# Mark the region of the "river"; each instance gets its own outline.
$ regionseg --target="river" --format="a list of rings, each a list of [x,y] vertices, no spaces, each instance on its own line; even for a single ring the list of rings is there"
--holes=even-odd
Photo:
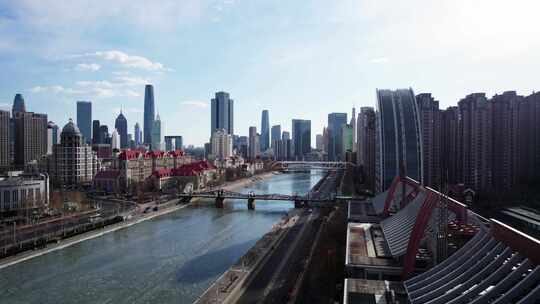
[[[236,261],[294,205],[289,202],[274,202],[256,201],[256,211],[248,211],[246,201],[232,201],[227,201],[224,209],[217,209],[210,205],[189,206],[180,210],[56,251],[28,260],[0,270],[0,303],[8,303],[192,303],[214,281]],[[323,175],[319,173],[296,173],[276,175],[241,189],[246,192],[251,191],[262,193],[305,194]]]

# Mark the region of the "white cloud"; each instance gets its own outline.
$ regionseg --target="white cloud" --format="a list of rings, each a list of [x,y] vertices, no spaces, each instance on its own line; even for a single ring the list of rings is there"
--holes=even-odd
[[[80,63],[75,66],[75,70],[80,71],[97,71],[101,69],[101,65],[94,63],[88,63],[90,64],[84,63]]]
[[[154,62],[147,58],[142,56],[134,55],[130,55],[124,52],[117,50],[111,50],[107,51],[99,51],[91,53],[77,54],[71,55],[67,58],[93,58],[116,63],[125,68],[134,68],[141,69],[149,71],[171,71],[171,69],[167,68],[162,64],[158,62]]]
[[[53,85],[51,86],[35,86],[29,90],[33,93],[49,93],[75,95],[80,94],[84,94],[84,91],[80,90],[76,90],[71,88],[66,88],[62,86],[58,85]]]
[[[183,101],[179,103],[186,106],[192,106],[202,108],[206,108],[208,107],[208,103],[204,101],[192,100],[186,100],[188,101]]]
[[[378,64],[388,63],[389,62],[389,58],[385,57],[379,57],[377,58],[372,58],[370,61],[371,63]]]
[[[4,102],[0,102],[0,108],[10,108],[11,105],[8,103]]]

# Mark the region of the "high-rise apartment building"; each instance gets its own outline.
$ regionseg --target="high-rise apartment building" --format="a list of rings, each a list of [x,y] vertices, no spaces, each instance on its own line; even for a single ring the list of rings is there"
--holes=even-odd
[[[394,91],[390,90],[377,90],[377,111],[376,115],[377,127],[376,186],[377,192],[385,191],[391,184],[394,178],[401,173],[423,183],[423,171],[422,138],[419,114],[415,97],[412,89],[399,89]]]
[[[54,145],[52,155],[48,160],[49,174],[54,184],[58,186],[63,185],[69,185],[86,184],[91,182],[98,169],[98,163],[97,158],[91,147],[86,143],[82,134],[71,119],[62,129],[60,143]]]
[[[311,120],[293,119],[292,122],[292,135],[293,157],[297,160],[303,160],[305,155],[311,151]]]
[[[491,152],[492,184],[493,189],[497,191],[504,191],[509,190],[518,183],[519,177],[519,116],[519,106],[525,97],[517,95],[515,91],[507,91],[500,95],[493,96],[489,101],[491,112],[491,120],[492,124],[491,129],[492,144],[493,148]]]
[[[329,113],[328,116],[328,125],[327,129],[328,135],[328,161],[339,161],[343,159],[344,155],[342,149],[343,145],[342,140],[343,137],[342,132],[342,127],[347,124],[347,113]]]
[[[257,128],[253,126],[249,128],[249,138],[248,157],[250,160],[254,160],[256,158],[260,155],[260,136],[257,132]]]
[[[436,189],[441,190],[441,158],[441,112],[439,108],[439,102],[432,97],[430,93],[423,93],[416,96],[416,100],[419,113],[422,136],[423,162],[423,184]]]
[[[462,180],[462,173],[461,146],[460,127],[459,108],[454,106],[455,107],[449,107],[445,110],[441,111],[441,125],[440,140],[441,150],[440,154],[441,174],[441,184],[444,188],[447,184],[452,185],[459,184]]]
[[[458,101],[460,123],[459,138],[462,140],[460,145],[462,182],[467,186],[477,191],[480,189],[488,189],[492,183],[492,162],[490,159],[492,147],[492,139],[491,134],[492,118],[489,103],[484,93],[473,93]]]
[[[118,132],[120,136],[120,147],[121,149],[125,149],[129,147],[128,130],[128,124],[127,120],[121,111],[119,115],[117,117],[115,121],[115,128]]]
[[[150,146],[152,143],[152,129],[154,125],[155,115],[154,89],[153,86],[149,84],[145,86],[145,92],[143,122],[143,131],[144,129],[143,137],[144,135],[143,142],[144,144]]]
[[[160,150],[161,148],[161,122],[159,114],[157,114],[156,118],[154,121],[154,125],[152,129],[152,140],[151,149],[154,150]]]
[[[230,98],[229,93],[225,92],[216,92],[215,97],[211,101],[211,135],[218,129],[222,129],[226,130],[228,134],[234,135],[234,100]]]
[[[226,159],[232,156],[232,136],[226,132],[228,131],[222,129],[215,131],[211,138],[212,142],[211,144],[212,148],[212,155],[216,158],[214,159],[222,160]]]
[[[10,167],[10,111],[4,111],[0,110],[0,172]]]
[[[276,141],[281,140],[281,125],[273,125],[271,129],[271,147],[274,148],[275,146]]]
[[[14,159],[15,165],[19,168],[24,168],[29,162],[39,160],[42,156],[47,154],[47,128],[48,122],[46,114],[39,114],[31,112],[16,112],[14,119],[15,134],[14,155]]]
[[[269,114],[268,110],[264,110],[262,111],[261,124],[261,151],[266,151],[270,146],[270,131]]]
[[[92,105],[90,101],[77,101],[77,124],[81,132],[84,137],[85,142],[90,143],[92,142]]]
[[[540,92],[536,92],[524,98],[519,105],[519,114],[518,131],[520,136],[519,141],[519,179],[521,184],[531,184],[538,182],[540,173]]]
[[[368,189],[374,191],[375,189],[375,169],[376,165],[375,161],[376,149],[376,119],[375,110],[371,107],[361,107],[357,120],[357,164],[361,166],[364,173],[365,183]]]

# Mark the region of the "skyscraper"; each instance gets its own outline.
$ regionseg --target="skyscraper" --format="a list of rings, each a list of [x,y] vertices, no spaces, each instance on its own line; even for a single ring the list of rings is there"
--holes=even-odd
[[[137,121],[137,123],[134,126],[134,136],[135,146],[137,146],[141,145],[142,137],[142,133],[140,127],[140,126]]]
[[[353,146],[353,133],[352,126],[348,124],[342,126],[342,146],[341,150],[343,154],[343,158],[347,152],[352,152]],[[345,158],[342,159],[345,160]]]
[[[328,138],[328,161],[338,161],[343,160],[344,157],[342,149],[343,144],[342,141],[343,136],[342,133],[342,127],[347,124],[347,113],[329,113],[328,116],[328,126],[327,130]]]
[[[98,120],[93,120],[92,125],[92,144],[99,144],[103,143],[103,141],[100,137],[101,134],[99,130],[100,130],[100,121]]]
[[[249,147],[248,158],[253,161],[256,157],[260,155],[260,138],[256,127],[253,126],[249,128]]]
[[[377,112],[376,116],[377,120],[377,149],[376,188],[377,192],[385,191],[391,184],[393,179],[401,172],[423,184],[423,158],[421,142],[422,138],[419,115],[414,93],[412,89],[399,89],[394,91],[390,90],[377,90]]]
[[[352,128],[352,152],[357,152],[357,121],[356,110],[354,106],[352,109],[352,115],[351,119],[350,124]]]
[[[316,137],[316,149],[322,151],[323,151],[323,135],[321,134],[317,134]]]
[[[303,160],[305,154],[309,153],[311,150],[311,120],[293,119],[292,122],[292,137],[293,155],[296,160]]]
[[[490,158],[492,147],[492,137],[489,136],[492,123],[492,119],[487,98],[484,93],[474,93],[468,95],[458,102],[460,122],[460,132],[459,136],[461,139],[461,168],[462,180],[466,187],[470,187],[476,191],[480,189],[487,189],[491,185],[492,171],[492,163],[489,158]]]
[[[92,105],[90,101],[77,101],[77,125],[80,131],[84,137],[85,143],[91,143],[92,139]]]
[[[18,112],[26,112],[25,102],[23,96],[20,94],[16,94],[14,100],[12,108],[12,116],[15,117],[15,113]]]
[[[277,140],[281,140],[281,126],[279,125],[273,125],[271,129],[271,145],[273,149],[275,145],[275,143]]]
[[[517,95],[515,91],[507,91],[502,94],[493,96],[489,101],[491,110],[492,124],[491,130],[492,142],[493,147],[490,159],[492,163],[492,186],[495,191],[507,191],[517,184],[519,177],[519,136],[518,132],[519,128],[518,111],[520,103],[524,100],[523,96]]]
[[[63,185],[73,185],[91,182],[97,170],[97,158],[91,147],[85,141],[78,127],[70,120],[62,129],[60,142],[53,146],[52,164],[49,168],[51,169],[49,173],[54,184],[58,186]]]
[[[261,151],[266,151],[270,146],[270,134],[269,115],[268,110],[264,110],[262,111],[261,124]]]
[[[10,133],[10,114],[8,111],[4,111],[0,110],[0,170],[10,167],[10,141],[9,137]]]
[[[54,145],[60,143],[60,135],[59,128],[54,122],[50,121],[48,122],[47,131],[47,154],[52,154]]]
[[[286,131],[283,131],[282,134],[282,142],[283,146],[282,151],[282,155],[281,159],[284,160],[288,160],[292,158],[292,141],[291,139],[290,132]]]
[[[23,168],[31,161],[36,160],[40,160],[41,157],[47,154],[47,126],[48,122],[46,114],[41,114],[25,111],[24,100],[20,94],[16,94],[13,105],[13,122],[12,127],[14,139],[13,143],[14,159],[15,165],[19,168]]]
[[[115,121],[115,128],[118,132],[120,136],[120,149],[124,149],[128,148],[129,144],[128,136],[128,125],[127,120],[121,111]]]
[[[460,123],[458,107],[449,107],[445,110],[441,112],[441,133],[440,131],[441,138],[440,142],[441,146],[441,185],[452,184],[457,184],[462,181],[461,168],[461,149],[460,147],[461,139],[459,135],[459,125]]]
[[[165,136],[164,139],[165,145],[165,149],[166,151],[179,150],[183,149],[183,140],[182,136]],[[174,145],[173,143],[174,140]]]
[[[151,149],[154,150],[160,150],[161,148],[161,122],[159,114],[157,114],[156,118],[154,121],[154,125],[152,129],[152,140]]]
[[[144,145],[152,145],[152,129],[154,125],[155,113],[154,95],[154,91],[153,86],[149,84],[145,86],[144,113],[143,127],[144,131]]]
[[[441,116],[439,108],[439,102],[434,99],[429,93],[424,93],[416,96],[416,100],[419,112],[419,116],[422,130],[423,167],[423,174],[424,184],[431,187],[442,191],[441,186],[441,166],[440,162],[441,154],[441,145],[440,141],[441,137]]]
[[[368,189],[375,191],[375,170],[376,164],[375,160],[376,150],[376,121],[375,110],[370,107],[361,107],[357,120],[357,162],[362,168],[365,178],[365,183]]]
[[[101,141],[101,143],[106,144],[110,144],[110,136],[108,130],[108,126],[106,125],[100,125],[100,130],[99,128],[100,135],[99,137]]]
[[[226,130],[229,135],[234,135],[234,100],[230,98],[229,93],[220,91],[222,92],[216,92],[215,97],[211,101],[211,122],[210,137],[217,129],[222,129]]]

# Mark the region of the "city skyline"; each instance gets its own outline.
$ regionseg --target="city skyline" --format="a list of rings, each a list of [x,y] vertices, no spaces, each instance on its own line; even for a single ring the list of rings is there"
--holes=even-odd
[[[258,117],[263,107],[272,112],[272,123],[279,123],[289,131],[291,118],[311,119],[313,126],[313,136],[321,133],[327,114],[334,111],[350,113],[350,107],[375,106],[375,88],[413,87],[417,93],[430,92],[444,107],[455,104],[464,96],[479,91],[491,96],[510,89],[527,96],[535,87],[534,72],[537,66],[540,43],[534,39],[534,14],[539,4],[529,0],[516,4],[481,0],[471,3],[466,1],[429,3],[412,2],[407,5],[397,5],[390,1],[347,1],[336,3],[251,4],[238,1],[194,2],[193,6],[181,3],[155,8],[141,2],[135,4],[94,2],[88,12],[81,3],[54,5],[47,1],[0,4],[0,32],[4,38],[0,46],[0,57],[4,70],[0,78],[0,104],[2,109],[10,109],[14,93],[23,93],[28,107],[39,113],[47,112],[50,120],[61,124],[75,117],[75,100],[92,100],[95,118],[111,127],[121,107],[129,121],[142,123],[144,84],[155,84],[155,98],[164,122],[163,134],[183,134],[185,142],[199,146],[208,141],[209,125],[197,118],[206,115],[212,94],[220,89],[230,92],[236,101],[237,117]],[[259,125],[255,120],[244,122],[239,120],[235,128],[245,135],[250,125]],[[512,21],[504,24],[497,21],[512,15]],[[218,52],[215,48],[216,42],[223,47]],[[68,10],[72,13],[68,17],[62,13]],[[446,18],[441,21],[438,17],[441,13]]]

